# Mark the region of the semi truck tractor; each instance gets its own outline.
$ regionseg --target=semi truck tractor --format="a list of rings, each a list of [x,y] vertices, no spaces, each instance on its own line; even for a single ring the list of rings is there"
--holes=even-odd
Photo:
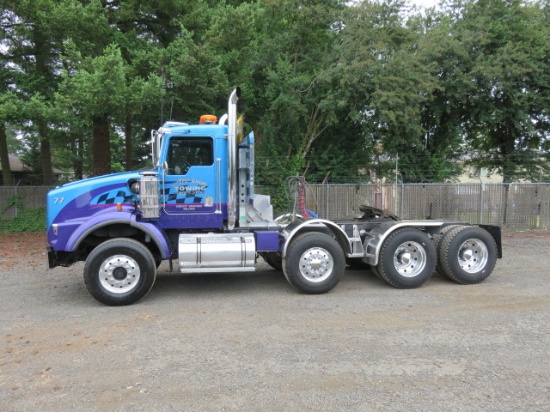
[[[502,253],[500,227],[429,219],[406,221],[372,207],[363,207],[363,214],[335,221],[317,217],[305,208],[300,180],[296,185],[299,206],[281,218],[274,218],[270,196],[255,193],[254,134],[243,135],[236,112],[240,91],[238,87],[229,94],[227,113],[220,117],[205,115],[194,125],[178,122],[168,122],[152,133],[152,169],[99,176],[65,184],[50,191],[47,196],[47,231],[49,267],[66,266],[84,260],[84,282],[91,296],[107,305],[131,304],[143,298],[153,287],[159,265],[164,261],[168,262],[169,270],[195,274],[244,272],[253,271],[260,257],[281,272],[297,291],[309,294],[318,294],[330,291],[342,280],[347,264],[369,270],[395,288],[413,288],[421,286],[437,271],[455,281],[464,284],[480,283],[490,275]]]

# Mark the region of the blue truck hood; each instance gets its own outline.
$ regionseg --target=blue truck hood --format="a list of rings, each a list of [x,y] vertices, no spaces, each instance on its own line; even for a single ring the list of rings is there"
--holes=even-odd
[[[111,205],[115,206],[119,203],[130,205],[132,204],[133,194],[129,191],[128,182],[133,179],[139,179],[142,175],[136,171],[134,172],[123,172],[99,176],[65,184],[50,191],[47,196],[47,226],[48,230],[58,215],[63,214],[65,219],[70,219],[73,214],[78,215],[83,209],[88,209],[99,206],[103,206],[107,207]]]

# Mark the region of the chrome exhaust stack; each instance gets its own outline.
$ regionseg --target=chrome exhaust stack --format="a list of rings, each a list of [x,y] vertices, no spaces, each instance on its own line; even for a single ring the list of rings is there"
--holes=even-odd
[[[240,88],[236,87],[230,94],[228,102],[228,160],[228,199],[227,203],[228,225],[228,229],[231,230],[235,227],[236,223],[237,207],[237,193],[238,189],[237,178],[237,144],[236,140],[237,136],[237,102],[240,96]]]

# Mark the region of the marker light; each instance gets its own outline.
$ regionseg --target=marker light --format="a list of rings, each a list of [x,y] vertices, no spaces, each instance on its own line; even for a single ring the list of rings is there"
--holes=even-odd
[[[217,116],[213,115],[206,114],[201,116],[200,119],[199,123],[202,124],[215,124],[217,121]]]

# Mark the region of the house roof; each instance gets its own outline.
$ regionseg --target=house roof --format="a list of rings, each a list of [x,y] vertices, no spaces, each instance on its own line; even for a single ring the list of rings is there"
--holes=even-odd
[[[13,172],[24,172],[28,171],[28,168],[27,170],[19,157],[15,155],[10,154],[8,155],[9,159],[10,169]],[[63,174],[67,172],[65,172],[54,168],[53,171],[54,174]],[[1,162],[0,163],[0,172],[3,170]]]
[[[14,155],[8,154],[9,159],[10,169],[13,172],[19,172],[24,171],[24,166],[19,157]],[[3,170],[3,166],[0,161],[0,171]]]

